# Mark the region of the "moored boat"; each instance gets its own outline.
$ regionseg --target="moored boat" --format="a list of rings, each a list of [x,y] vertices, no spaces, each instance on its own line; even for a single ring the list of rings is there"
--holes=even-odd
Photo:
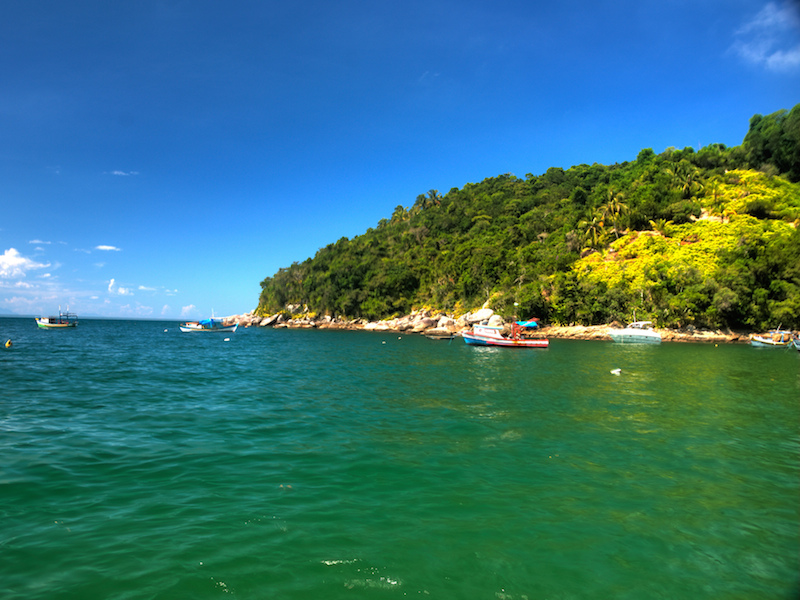
[[[442,340],[451,340],[455,337],[454,333],[448,330],[440,329],[431,329],[423,332],[424,337],[428,339],[437,341]]]
[[[523,326],[520,321],[513,324],[512,337],[506,337],[501,334],[502,328],[500,327],[485,325],[473,325],[471,332],[462,332],[462,336],[468,345],[520,348],[547,348],[550,340],[543,338],[524,339],[519,336]],[[536,327],[533,321],[524,323],[528,323],[527,327]]]
[[[793,344],[793,334],[789,331],[782,330],[778,329],[769,331],[765,334],[751,334],[750,339],[752,347],[787,347]]]
[[[609,335],[614,342],[623,343],[660,343],[662,340],[661,335],[653,329],[651,321],[633,321],[626,327],[622,329],[610,330]]]
[[[213,318],[196,321],[189,321],[181,324],[180,327],[181,332],[227,332],[231,333],[235,332],[238,327],[238,322],[231,325],[226,325],[222,320]]]
[[[66,312],[62,312],[59,306],[59,311],[58,316],[40,317],[36,317],[35,320],[39,328],[46,329],[59,329],[76,327],[78,324],[78,316],[74,313]]]

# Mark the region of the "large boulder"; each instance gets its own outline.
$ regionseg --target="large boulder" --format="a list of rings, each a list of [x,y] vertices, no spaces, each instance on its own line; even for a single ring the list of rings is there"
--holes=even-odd
[[[495,327],[499,327],[503,326],[504,322],[502,318],[498,315],[494,314],[489,318],[488,325],[491,326]]]
[[[262,319],[259,325],[261,327],[263,327],[276,324],[278,322],[278,318],[282,315],[279,312],[273,315]]]
[[[436,325],[436,329],[445,329],[456,326],[456,321],[450,317],[446,316],[441,316],[438,321]]]
[[[429,317],[424,317],[414,322],[413,332],[420,332],[432,328],[436,326],[436,321]]]
[[[487,308],[483,308],[466,316],[466,320],[468,324],[479,323],[485,320],[490,319],[494,314],[494,310]]]
[[[411,319],[407,316],[403,317],[399,317],[392,320],[391,323],[390,328],[400,332],[405,331],[411,329],[413,326]]]

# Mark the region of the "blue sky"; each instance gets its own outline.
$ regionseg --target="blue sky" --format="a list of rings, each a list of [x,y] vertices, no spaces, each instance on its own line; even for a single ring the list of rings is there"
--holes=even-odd
[[[0,313],[43,314],[68,306],[82,316],[180,319],[247,312],[256,307],[262,279],[343,237],[357,236],[432,188],[442,192],[503,173],[541,175],[548,167],[632,161],[642,148],[699,147],[712,143],[741,144],[752,114],[767,114],[800,103],[800,2],[777,0],[625,0],[609,3],[569,0],[550,2],[504,0],[306,1],[141,0],[137,2],[30,0],[0,4]]]

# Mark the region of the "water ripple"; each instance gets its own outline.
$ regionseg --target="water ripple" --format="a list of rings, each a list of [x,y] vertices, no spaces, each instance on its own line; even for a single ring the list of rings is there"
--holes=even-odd
[[[227,343],[213,336],[180,335],[164,323],[87,321],[73,332],[40,332],[26,320],[0,319],[16,329],[14,350],[0,354],[4,393],[0,400],[0,517],[0,594],[4,598],[342,598],[411,595],[475,598],[787,597],[797,586],[799,461],[798,354],[754,352],[749,348],[664,344],[658,347],[622,347],[607,343],[554,341],[548,351],[506,352],[407,336],[347,332],[242,330]]]

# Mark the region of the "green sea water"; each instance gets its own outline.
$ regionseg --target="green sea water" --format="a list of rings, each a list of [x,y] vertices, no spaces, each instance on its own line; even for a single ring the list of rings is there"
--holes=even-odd
[[[0,599],[262,599],[417,598],[506,600],[623,598],[780,599],[797,597],[800,548],[800,352],[694,344],[618,345],[606,342],[552,340],[549,350],[492,349],[393,333],[250,329],[231,334],[181,334],[174,322],[84,320],[74,331],[39,331],[32,319],[2,318],[0,336],[14,343],[0,354]]]

